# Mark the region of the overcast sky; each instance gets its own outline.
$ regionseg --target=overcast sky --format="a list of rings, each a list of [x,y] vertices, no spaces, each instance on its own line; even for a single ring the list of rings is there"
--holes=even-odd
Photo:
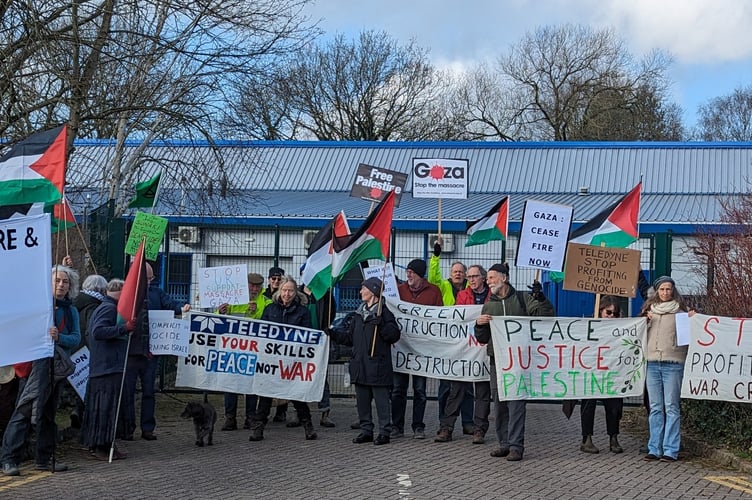
[[[752,85],[752,1],[744,0],[556,0],[387,0],[371,1],[343,0],[316,0],[305,12],[315,19],[321,19],[320,27],[329,35],[339,32],[352,35],[367,29],[384,30],[398,40],[407,41],[414,37],[420,46],[430,50],[430,57],[437,66],[466,67],[483,60],[493,61],[526,33],[539,26],[569,23],[590,25],[594,28],[612,27],[627,44],[632,54],[638,58],[657,48],[668,52],[674,59],[669,75],[673,83],[671,90],[674,101],[684,109],[685,125],[695,125],[697,107],[712,98],[728,94],[738,87]]]

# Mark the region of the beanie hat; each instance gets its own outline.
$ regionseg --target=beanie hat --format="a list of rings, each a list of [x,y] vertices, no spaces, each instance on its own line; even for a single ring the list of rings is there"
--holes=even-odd
[[[418,259],[411,260],[407,266],[407,269],[411,270],[422,278],[425,277],[426,271],[426,265],[425,261]]]
[[[278,267],[271,267],[268,273],[268,277],[278,276],[282,276],[286,273],[285,272],[282,268]]]
[[[379,296],[382,290],[382,281],[378,278],[372,277],[367,279],[362,282],[362,286],[366,288],[377,297]]]
[[[675,287],[675,281],[669,276],[665,276],[665,275],[656,279],[653,285],[653,288],[657,291],[660,285],[664,283],[671,283],[672,286]]]
[[[489,268],[489,271],[495,271],[501,274],[507,275],[508,277],[509,273],[509,265],[505,263],[499,264],[498,263],[493,265]]]
[[[257,273],[249,273],[248,276],[248,283],[251,284],[257,285],[261,285],[265,282],[263,276]]]

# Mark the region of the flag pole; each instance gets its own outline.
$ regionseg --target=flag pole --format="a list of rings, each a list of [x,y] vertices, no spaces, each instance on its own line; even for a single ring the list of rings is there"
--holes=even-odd
[[[111,446],[109,453],[108,463],[112,463],[115,449],[115,444],[117,436],[117,428],[123,393],[130,345],[133,331],[127,334],[126,350],[117,405],[114,422]],[[145,245],[146,235],[142,236],[141,244],[142,248],[140,254],[142,262],[144,258],[143,252],[145,251]],[[134,300],[130,315],[135,321],[135,312],[137,308],[137,304]],[[138,274],[138,280],[142,279],[140,271]],[[137,280],[136,289],[139,289],[139,284]],[[142,266],[141,261],[137,265]]]
[[[442,234],[441,230],[442,208],[442,198],[438,197],[438,208],[437,212],[438,218],[438,240],[441,245],[441,234]]]
[[[593,318],[598,318],[599,315],[598,315],[600,307],[600,303],[601,295],[600,293],[597,293],[595,297],[594,314]],[[605,242],[601,241],[600,247],[605,247]]]
[[[378,300],[377,313],[377,317],[380,317],[382,312],[382,301],[384,285],[384,280],[386,271],[386,267],[388,264],[388,256],[384,264],[382,272],[381,286],[379,291]],[[370,356],[372,359],[374,355],[376,339],[378,328],[378,324],[376,324],[374,328],[371,347]]]
[[[155,209],[161,189],[162,182],[161,181],[161,175],[163,172],[161,169],[158,175],[159,175],[159,181],[158,183],[150,213],[153,215],[155,210]]]

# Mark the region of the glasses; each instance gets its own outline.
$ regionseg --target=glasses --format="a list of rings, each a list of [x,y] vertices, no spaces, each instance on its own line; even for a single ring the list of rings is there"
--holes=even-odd
[[[606,316],[614,316],[615,314],[615,310],[611,309],[604,309],[603,312]]]
[[[268,279],[271,281],[277,281],[281,280],[281,276],[270,276]]]
[[[477,279],[482,277],[482,276],[478,274],[476,275],[468,275],[467,278],[470,279]]]

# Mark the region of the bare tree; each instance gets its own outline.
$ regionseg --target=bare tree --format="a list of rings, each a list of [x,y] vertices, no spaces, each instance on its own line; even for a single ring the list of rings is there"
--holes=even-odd
[[[636,65],[632,57],[611,29],[595,31],[588,27],[572,25],[557,27],[541,27],[523,37],[500,62],[501,71],[522,91],[523,99],[520,104],[519,126],[544,133],[538,139],[562,141],[591,136],[586,129],[615,111],[614,118],[618,118],[620,110],[633,110],[638,107],[640,91],[652,90],[659,99],[665,86],[663,75],[669,61],[661,53],[654,53]]]
[[[752,141],[752,84],[745,87],[739,87],[730,94],[712,99],[699,107],[699,114],[698,135],[702,140],[711,141]]]

